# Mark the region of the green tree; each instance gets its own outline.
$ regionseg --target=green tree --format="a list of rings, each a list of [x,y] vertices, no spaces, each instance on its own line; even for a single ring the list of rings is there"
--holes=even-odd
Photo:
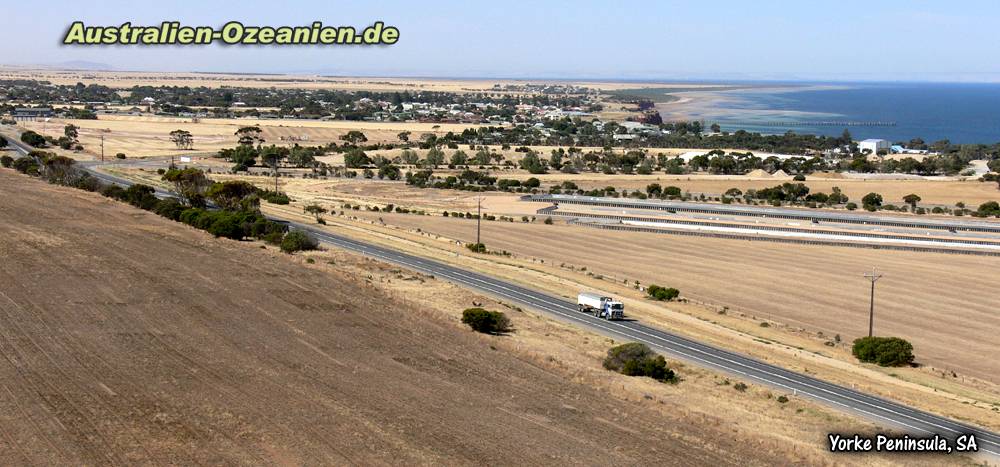
[[[42,148],[46,146],[46,139],[41,135],[31,130],[27,130],[21,134],[20,138],[22,142],[36,148]]]
[[[67,124],[64,128],[64,136],[69,139],[73,141],[77,141],[79,134],[79,128],[72,124]]]
[[[511,331],[511,327],[509,319],[504,313],[500,312],[486,310],[482,308],[470,308],[463,311],[462,316],[462,322],[477,332],[496,335],[506,333]]]
[[[220,183],[215,183],[206,191],[205,196],[210,199],[220,208],[224,210],[243,211],[256,211],[259,207],[258,189],[253,185],[245,181],[237,180],[233,180]]]
[[[861,361],[868,363],[875,363],[881,366],[899,366],[911,364],[914,359],[912,344],[905,340],[897,337],[882,337],[874,336],[856,339],[853,344],[852,351],[853,355]]]
[[[866,210],[871,211],[875,211],[879,209],[882,205],[883,199],[881,195],[877,193],[872,192],[865,195],[862,199],[862,205]]]
[[[915,194],[908,194],[903,197],[903,201],[911,206],[911,211],[916,212],[917,203],[921,202],[921,197]]]
[[[372,164],[372,160],[359,148],[351,148],[344,154],[345,166],[349,168],[359,168],[366,167]]]
[[[186,130],[179,129],[170,132],[170,140],[175,144],[178,149],[187,150],[193,149],[193,137],[190,132]]]
[[[200,168],[188,168],[182,169],[172,168],[164,173],[161,178],[165,181],[172,183],[175,188],[175,192],[181,196],[189,205],[197,207],[204,207],[203,199],[206,191],[213,183]]]
[[[238,143],[243,146],[249,146],[258,145],[266,142],[262,136],[262,131],[259,126],[253,125],[255,126],[245,126],[240,128],[234,133],[238,138]]]
[[[658,301],[671,301],[679,296],[679,291],[674,288],[667,288],[652,284],[647,287],[647,295],[651,298]]]
[[[646,376],[662,382],[671,382],[676,381],[676,374],[667,367],[664,357],[653,352],[646,344],[634,342],[616,346],[609,349],[603,363],[605,369],[618,372],[628,376]]]
[[[357,145],[360,143],[367,142],[368,140],[365,134],[358,130],[350,130],[345,134],[340,136],[340,139],[352,145]]]
[[[425,158],[426,164],[434,168],[436,168],[444,162],[444,152],[440,149],[436,147],[432,147],[427,153]]]
[[[301,230],[293,230],[285,234],[280,244],[280,249],[286,253],[292,253],[298,251],[314,250],[318,248],[318,241],[310,234]]]

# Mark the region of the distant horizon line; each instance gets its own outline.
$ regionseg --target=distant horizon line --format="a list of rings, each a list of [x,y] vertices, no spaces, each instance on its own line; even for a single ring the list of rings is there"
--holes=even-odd
[[[844,76],[825,76],[821,73],[814,76],[796,76],[804,73],[770,73],[770,75],[790,75],[785,77],[777,76],[751,76],[756,73],[739,73],[735,72],[717,73],[715,77],[704,76],[700,73],[693,73],[685,77],[606,77],[590,75],[560,76],[546,74],[518,76],[512,75],[469,74],[465,75],[438,75],[419,73],[349,73],[318,70],[293,70],[281,72],[216,70],[174,70],[128,69],[102,63],[83,61],[71,61],[57,64],[16,64],[2,63],[0,67],[35,69],[49,69],[55,71],[147,73],[176,73],[278,76],[313,76],[327,78],[370,78],[485,81],[490,80],[521,81],[588,82],[663,84],[685,83],[712,84],[746,83],[789,84],[807,83],[818,84],[830,83],[909,84],[1000,84],[1000,72],[936,73],[912,73],[921,77],[911,76],[893,79],[878,73],[862,73]],[[945,79],[933,79],[928,76],[935,74],[946,75]],[[74,62],[88,66],[72,66]]]

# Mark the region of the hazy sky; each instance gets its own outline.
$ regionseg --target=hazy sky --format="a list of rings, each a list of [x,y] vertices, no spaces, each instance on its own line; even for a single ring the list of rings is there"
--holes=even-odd
[[[352,1],[190,1],[148,2],[140,0],[87,2],[55,0],[37,3],[21,2],[5,9],[4,40],[0,42],[0,62],[10,64],[51,64],[77,60],[104,63],[123,70],[216,71],[411,76],[672,79],[839,79],[1000,81],[1000,3],[995,0],[974,1],[844,1],[599,1]],[[175,47],[121,46],[99,47],[62,46],[60,42],[68,25],[78,19],[89,25],[117,25],[128,20],[137,25],[154,25],[170,19],[192,26],[220,26],[231,19],[258,25],[307,25],[317,20],[333,26],[350,25],[361,28],[379,20],[400,28],[400,42],[391,46],[197,46]]]

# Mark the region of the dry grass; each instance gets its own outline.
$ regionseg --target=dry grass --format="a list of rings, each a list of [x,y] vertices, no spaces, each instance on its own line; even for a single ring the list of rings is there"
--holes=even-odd
[[[495,302],[436,280],[336,250],[291,257],[247,243],[213,239],[206,234],[92,194],[56,187],[0,170],[0,192],[8,201],[0,249],[9,260],[0,270],[5,288],[0,307],[6,359],[0,370],[4,383],[0,458],[6,463],[238,463],[575,464],[650,464],[668,460],[689,465],[859,464],[970,463],[968,458],[867,456],[832,457],[824,451],[826,431],[872,433],[876,428],[796,398],[783,405],[764,387],[735,392],[730,381],[710,372],[675,364],[684,381],[674,386],[607,373],[598,364],[611,341]],[[517,332],[502,338],[473,334],[458,322],[458,310],[477,302],[511,314]]]

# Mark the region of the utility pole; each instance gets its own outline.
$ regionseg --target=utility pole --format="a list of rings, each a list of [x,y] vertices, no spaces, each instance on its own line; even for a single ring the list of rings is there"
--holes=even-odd
[[[275,159],[274,164],[275,185],[275,192],[277,195],[278,191],[278,180],[279,176],[278,174],[277,159]]]
[[[868,336],[873,337],[874,304],[874,300],[875,282],[883,276],[883,275],[879,273],[878,274],[874,266],[871,273],[865,273],[864,276],[870,280],[871,284],[870,307],[869,328],[869,332]]]
[[[101,144],[101,161],[104,162],[104,137],[103,132],[100,136]]]

